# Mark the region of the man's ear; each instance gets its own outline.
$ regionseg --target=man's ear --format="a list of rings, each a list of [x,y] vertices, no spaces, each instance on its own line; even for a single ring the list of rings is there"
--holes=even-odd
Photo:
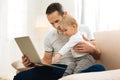
[[[64,11],[64,15],[67,15],[68,14],[67,11]]]

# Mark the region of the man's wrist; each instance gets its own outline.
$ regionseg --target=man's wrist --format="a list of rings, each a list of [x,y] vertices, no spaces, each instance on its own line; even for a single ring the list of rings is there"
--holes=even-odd
[[[101,53],[99,49],[95,47],[94,46],[90,53],[96,60],[99,60],[101,55]]]
[[[35,63],[31,63],[28,67],[34,67],[35,65]]]

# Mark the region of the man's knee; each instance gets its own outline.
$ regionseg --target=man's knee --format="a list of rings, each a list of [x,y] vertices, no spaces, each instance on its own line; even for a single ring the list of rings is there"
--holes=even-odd
[[[103,65],[99,64],[94,64],[96,65],[93,65],[84,70],[83,70],[79,73],[88,72],[96,72],[101,71],[105,71],[105,67]]]

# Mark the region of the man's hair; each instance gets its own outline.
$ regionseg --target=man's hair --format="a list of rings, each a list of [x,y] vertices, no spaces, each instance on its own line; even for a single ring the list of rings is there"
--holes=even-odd
[[[48,15],[54,12],[54,11],[58,11],[58,12],[62,17],[64,13],[64,12],[61,4],[59,3],[53,3],[51,4],[47,7],[46,14],[48,14]]]

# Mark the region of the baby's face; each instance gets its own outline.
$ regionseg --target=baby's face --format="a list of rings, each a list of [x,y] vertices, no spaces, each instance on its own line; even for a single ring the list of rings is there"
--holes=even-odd
[[[61,24],[60,27],[62,31],[65,35],[70,37],[71,36],[75,34],[76,33],[76,29],[72,26],[74,25]]]

